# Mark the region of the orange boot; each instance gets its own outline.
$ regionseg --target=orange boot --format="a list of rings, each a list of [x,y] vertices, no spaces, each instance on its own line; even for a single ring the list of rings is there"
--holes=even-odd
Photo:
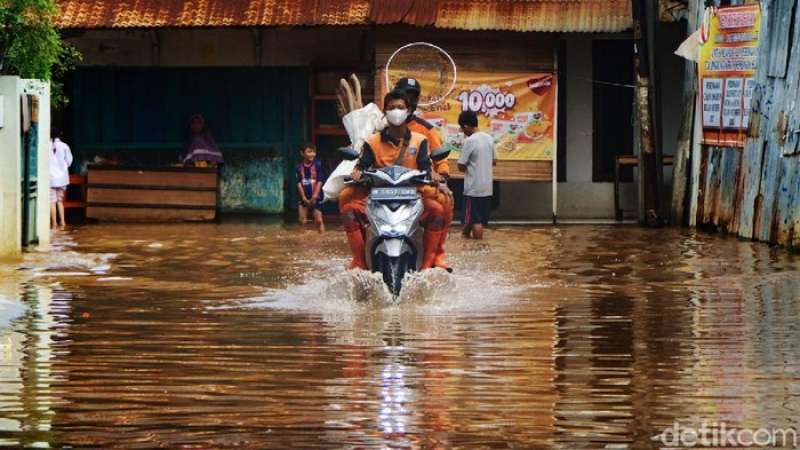
[[[355,230],[346,232],[347,240],[353,255],[353,259],[348,267],[348,271],[356,268],[366,270],[367,266],[365,258],[365,246],[363,234],[359,228]]]
[[[437,253],[434,264],[434,267],[441,268],[449,272],[453,271],[446,262],[445,257],[444,245],[447,239],[454,214],[454,207],[452,195],[448,195],[443,193],[436,198],[442,203],[445,215],[445,222],[441,241],[438,246]]]
[[[434,260],[433,267],[440,268],[445,270],[452,273],[452,270],[446,262],[445,254],[444,249],[444,245],[447,240],[449,228],[445,228],[442,232],[441,239],[437,247],[436,255]]]
[[[434,231],[425,229],[423,237],[423,243],[424,249],[423,256],[422,269],[426,269],[433,268],[435,261],[442,239],[445,234],[445,230]]]

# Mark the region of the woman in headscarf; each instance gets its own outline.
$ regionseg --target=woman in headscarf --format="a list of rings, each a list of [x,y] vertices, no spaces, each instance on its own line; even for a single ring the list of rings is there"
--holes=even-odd
[[[190,124],[189,131],[184,148],[184,154],[182,162],[186,165],[193,165],[197,167],[213,167],[219,164],[223,163],[223,156],[206,124],[205,120],[201,114],[194,114],[191,119]]]

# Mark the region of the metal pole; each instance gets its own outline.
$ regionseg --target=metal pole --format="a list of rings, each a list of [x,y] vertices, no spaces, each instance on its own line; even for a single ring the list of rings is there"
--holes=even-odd
[[[555,139],[554,140],[552,163],[552,220],[554,225],[557,224],[557,196],[558,174],[558,141],[559,131],[558,127],[559,107],[558,97],[559,89],[559,76],[558,53],[557,47],[554,51],[554,69],[555,93],[555,107],[553,123],[554,123],[553,131]]]
[[[660,213],[660,191],[658,171],[660,161],[656,161],[660,153],[657,148],[651,73],[650,72],[651,47],[652,43],[648,41],[648,29],[653,28],[648,21],[648,0],[632,0],[634,25],[635,51],[635,60],[637,101],[635,113],[639,117],[640,131],[638,138],[640,142],[640,206],[643,202],[644,209],[639,211],[640,221],[643,225],[655,226],[661,224]]]
[[[692,142],[696,100],[697,67],[695,62],[688,60],[685,62],[682,121],[677,144],[673,174],[673,187],[670,218],[670,224],[676,226],[685,225],[686,219],[687,194],[690,190],[690,157]],[[691,1],[689,5],[687,25],[687,36],[691,36],[698,27],[699,16],[703,11],[697,1]]]
[[[658,52],[659,33],[660,21],[658,20],[659,0],[646,2],[645,16],[647,23],[647,44],[649,68],[650,92],[650,107],[654,147],[655,177],[653,181],[655,198],[654,208],[658,217],[657,224],[663,224],[663,218],[668,215],[669,208],[665,208],[665,203],[663,199],[663,143],[661,87],[661,78],[659,69]]]

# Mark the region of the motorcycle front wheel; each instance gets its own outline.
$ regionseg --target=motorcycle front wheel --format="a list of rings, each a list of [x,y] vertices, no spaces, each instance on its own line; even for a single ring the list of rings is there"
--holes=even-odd
[[[377,264],[374,271],[381,273],[385,283],[393,295],[398,296],[402,288],[402,284],[405,276],[410,270],[410,258],[409,254],[404,254],[398,257],[390,257],[380,252],[377,256]]]

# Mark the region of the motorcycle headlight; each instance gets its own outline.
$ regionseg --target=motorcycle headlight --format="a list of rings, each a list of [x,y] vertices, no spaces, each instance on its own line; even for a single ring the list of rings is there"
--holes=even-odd
[[[377,227],[381,235],[392,236],[401,236],[406,235],[409,231],[409,223],[400,223],[392,225],[386,223],[382,223]]]
[[[402,236],[410,233],[410,229],[413,224],[413,219],[415,211],[411,208],[401,206],[397,211],[391,211],[387,206],[380,204],[371,205],[371,211],[369,217],[375,227],[381,235],[390,236]]]

